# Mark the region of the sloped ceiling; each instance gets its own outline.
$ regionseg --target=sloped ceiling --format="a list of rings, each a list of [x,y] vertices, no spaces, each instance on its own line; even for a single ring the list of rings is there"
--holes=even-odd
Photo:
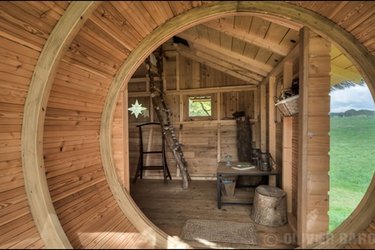
[[[298,43],[299,39],[299,29],[303,26],[288,20],[268,17],[261,15],[236,16],[223,18],[205,23],[191,28],[179,34],[178,37],[187,40],[190,46],[178,45],[177,48],[178,52],[184,56],[237,77],[254,85],[259,84],[272,70],[277,65],[287,56]],[[351,81],[357,83],[361,81],[362,77],[351,62],[339,49],[332,45],[331,54],[331,85],[335,85],[344,81]]]

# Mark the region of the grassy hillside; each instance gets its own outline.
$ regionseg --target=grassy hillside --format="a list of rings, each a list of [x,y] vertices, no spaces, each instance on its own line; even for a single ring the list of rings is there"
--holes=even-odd
[[[360,201],[367,189],[375,169],[375,117],[331,117],[331,129],[330,136],[331,140],[330,159],[330,209],[329,213],[330,219],[330,231],[336,228],[341,222],[347,218]]]

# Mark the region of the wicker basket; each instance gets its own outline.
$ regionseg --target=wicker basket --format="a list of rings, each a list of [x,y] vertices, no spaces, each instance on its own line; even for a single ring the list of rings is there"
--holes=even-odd
[[[295,95],[295,96],[290,97],[281,101],[277,102],[275,105],[279,110],[282,114],[284,116],[289,117],[287,116],[292,116],[298,113],[299,111],[299,95]]]

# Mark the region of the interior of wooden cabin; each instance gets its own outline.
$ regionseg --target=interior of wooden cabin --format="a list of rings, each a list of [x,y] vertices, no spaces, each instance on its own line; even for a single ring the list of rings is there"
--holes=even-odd
[[[328,235],[330,123],[330,86],[348,80],[357,82],[363,78],[375,97],[375,61],[374,2],[334,1],[116,1],[1,1],[0,9],[0,248],[79,248],[295,248],[373,248],[375,228],[375,177],[357,208],[337,229]],[[237,177],[239,172],[223,178],[223,173],[232,167],[221,168],[220,164],[242,162],[243,148],[258,149],[271,155],[276,165],[263,172],[263,177]],[[165,146],[166,160],[170,173],[165,180],[161,169],[137,171],[140,156],[139,125],[161,120],[169,118],[173,127],[144,126],[142,139],[144,151],[159,151],[164,137],[167,145],[172,137],[174,147]],[[271,226],[260,223],[254,211],[260,214],[273,206],[255,210],[255,204],[230,204],[234,202],[253,203],[260,193],[256,191],[261,186],[282,190],[278,206],[285,208],[280,225]],[[286,98],[285,91],[293,88],[294,114],[285,115],[274,102]],[[144,165],[161,165],[163,156],[145,153]],[[190,239],[182,237],[188,221],[201,221],[190,232]],[[237,136],[241,122],[245,124],[245,136]],[[164,97],[167,107],[154,105]],[[229,239],[224,229],[231,229],[233,238]],[[162,137],[161,128],[168,136]]]
[[[291,248],[299,246],[297,239],[298,199],[298,170],[300,118],[298,109],[287,115],[276,107],[277,98],[292,88],[293,82],[299,88],[299,78],[307,74],[313,75],[317,83],[310,91],[311,100],[316,106],[311,110],[319,140],[309,147],[315,147],[311,158],[316,159],[315,179],[311,183],[321,187],[313,191],[319,205],[318,219],[314,218],[314,230],[323,234],[328,231],[329,187],[329,91],[331,86],[346,80],[359,82],[362,78],[353,64],[338,48],[325,39],[311,32],[304,38],[311,48],[306,53],[316,61],[309,61],[313,68],[303,63],[300,53],[302,26],[294,22],[256,15],[238,15],[205,22],[175,35],[153,52],[152,57],[154,64],[142,62],[119,97],[114,122],[120,130],[114,129],[114,155],[117,160],[119,174],[137,204],[149,219],[169,235],[179,237],[187,220],[196,219],[221,220],[254,223],[250,217],[252,205],[229,204],[217,209],[217,178],[218,162],[223,162],[228,154],[233,162],[249,161],[242,156],[238,156],[240,149],[250,145],[249,156],[251,160],[251,147],[270,154],[276,163],[271,167],[279,172],[276,176],[243,176],[236,180],[234,195],[223,192],[223,201],[245,203],[253,200],[256,187],[260,185],[277,186],[286,192],[287,202],[288,222],[285,226],[273,227],[257,224],[257,247]],[[160,126],[145,126],[142,130],[142,148],[139,141],[140,133],[138,125],[160,121],[155,108],[151,91],[153,85],[163,92],[170,118],[187,163],[187,169],[192,181],[187,189],[183,188],[181,171],[171,148],[165,145],[167,165],[171,175],[163,181],[165,173],[157,168],[142,171],[142,180],[137,169],[140,159],[140,147],[144,151],[154,151],[162,149],[162,135]],[[222,247],[251,248],[255,245],[214,242],[200,239],[187,241],[191,245],[197,247]],[[249,120],[251,136],[239,144],[238,120],[235,116],[236,112],[244,112],[242,119]],[[142,154],[144,166],[163,166],[161,154]],[[128,129],[128,156],[129,172],[122,170],[123,134]],[[209,112],[193,115],[191,108],[193,98],[198,98],[198,102],[209,102]],[[137,114],[132,108],[137,105],[143,107]],[[306,73],[305,67],[309,67],[313,73]],[[252,187],[240,188],[241,183]]]

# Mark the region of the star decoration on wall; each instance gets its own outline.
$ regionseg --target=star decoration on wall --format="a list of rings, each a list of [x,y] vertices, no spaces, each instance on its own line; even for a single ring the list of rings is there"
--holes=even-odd
[[[131,111],[131,115],[134,114],[137,119],[138,117],[138,115],[142,114],[143,110],[144,111],[148,109],[144,107],[142,107],[142,104],[139,104],[137,98],[134,104],[130,104],[133,106],[127,110]]]

